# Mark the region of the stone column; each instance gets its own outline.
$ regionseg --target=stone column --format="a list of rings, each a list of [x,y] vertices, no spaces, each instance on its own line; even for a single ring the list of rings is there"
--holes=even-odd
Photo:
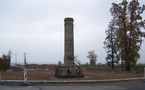
[[[82,78],[84,77],[83,70],[81,67],[81,66],[74,64],[74,40],[73,25],[73,20],[74,22],[73,18],[68,17],[70,18],[65,18],[64,23],[64,40],[65,38],[64,43],[64,65],[57,66],[55,70],[55,77],[60,78],[76,78],[80,77]]]
[[[68,17],[70,18],[65,18],[64,23],[65,38],[64,36],[65,41],[64,44],[65,42],[64,47],[65,47],[64,50],[65,48],[64,53],[64,65],[67,66],[73,65],[74,61],[74,42],[73,27],[73,20],[74,22],[73,18],[72,18]]]

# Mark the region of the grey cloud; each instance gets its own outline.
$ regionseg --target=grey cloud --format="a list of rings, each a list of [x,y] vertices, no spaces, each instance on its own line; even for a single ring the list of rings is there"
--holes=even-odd
[[[99,62],[105,62],[105,58],[106,52],[105,52],[103,47],[103,43],[105,36],[105,30],[111,18],[109,11],[112,2],[118,2],[120,1],[112,0],[59,0],[0,0],[0,13],[1,11],[0,18],[0,42],[3,44],[0,44],[0,53],[10,50],[8,49],[12,49],[13,53],[17,53],[18,55],[19,62],[23,62],[23,53],[26,52],[28,53],[28,58],[29,62],[46,62],[50,63],[51,62],[56,63],[61,60],[63,61],[64,45],[64,18],[69,16],[74,18],[75,43],[75,54],[79,55],[79,59],[83,63],[87,62],[88,61],[86,57],[88,51],[94,49],[98,55],[99,56],[98,61]],[[141,3],[145,1],[141,0]],[[14,59],[14,54],[13,56],[13,61]]]

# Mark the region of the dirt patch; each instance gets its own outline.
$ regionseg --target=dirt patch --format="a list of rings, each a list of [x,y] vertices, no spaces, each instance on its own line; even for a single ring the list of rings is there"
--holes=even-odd
[[[130,78],[134,78],[143,77],[144,75],[143,71],[140,70],[136,71],[138,73],[134,73],[134,71],[126,72],[121,70],[121,67],[117,67],[115,72],[112,72],[111,68],[106,66],[100,66],[102,67],[98,66],[93,67],[89,66],[84,66],[83,69],[84,67],[84,72],[85,78],[79,78],[82,79],[95,79],[99,80],[110,79],[115,79]],[[48,69],[42,68],[43,69],[28,70],[28,80],[47,80],[56,79],[58,78],[54,78],[55,65],[53,68],[52,65],[50,69],[49,66],[44,66]],[[1,76],[1,79],[6,80],[23,80],[23,71],[15,71],[9,70],[7,71],[2,71],[0,72]]]

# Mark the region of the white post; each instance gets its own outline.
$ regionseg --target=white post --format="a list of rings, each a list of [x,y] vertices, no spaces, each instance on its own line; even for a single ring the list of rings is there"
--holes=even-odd
[[[24,72],[24,83],[27,83],[27,69],[25,67]]]
[[[27,71],[29,71],[25,68],[23,72],[24,72],[24,83],[21,85],[30,85],[30,83],[28,83],[27,78]]]

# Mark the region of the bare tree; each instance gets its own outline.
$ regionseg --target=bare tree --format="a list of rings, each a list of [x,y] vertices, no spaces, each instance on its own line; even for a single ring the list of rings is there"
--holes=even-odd
[[[74,58],[75,64],[76,62],[79,66],[81,62],[80,61],[78,58],[78,55],[75,55]]]
[[[95,55],[95,50],[92,50],[88,52],[88,54],[87,59],[88,57],[90,61],[90,65],[96,65],[97,57],[98,57],[96,53]]]

